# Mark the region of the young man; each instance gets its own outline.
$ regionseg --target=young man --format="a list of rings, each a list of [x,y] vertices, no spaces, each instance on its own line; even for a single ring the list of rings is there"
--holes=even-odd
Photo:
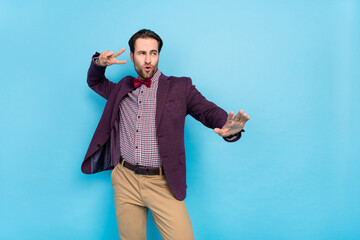
[[[150,30],[143,29],[134,34],[129,41],[131,62],[132,61],[139,78],[127,76],[116,84],[108,80],[104,75],[106,67],[115,64],[125,64],[126,61],[115,59],[126,50],[124,48],[115,53],[106,51],[94,55],[88,73],[88,85],[97,93],[107,99],[107,103],[82,165],[82,171],[88,174],[113,169],[111,176],[114,191],[116,215],[120,239],[139,240],[146,239],[146,225],[148,209],[151,210],[155,223],[164,239],[194,239],[192,225],[184,201],[186,194],[186,169],[184,139],[184,130],[185,116],[189,114],[230,142],[239,140],[245,124],[250,117],[241,110],[236,115],[232,112],[228,115],[224,110],[205,99],[192,83],[190,78],[167,77],[159,71],[158,66],[160,52],[163,44],[161,38],[157,34]]]

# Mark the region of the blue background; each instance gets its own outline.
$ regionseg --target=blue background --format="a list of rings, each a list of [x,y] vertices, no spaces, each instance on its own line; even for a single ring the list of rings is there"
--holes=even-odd
[[[254,1],[214,1],[210,0],[188,1],[40,1],[20,1],[0,0],[1,85],[0,90],[1,119],[0,123],[0,239],[118,239],[110,175],[110,171],[92,175],[81,174],[80,166],[106,102],[86,85],[86,75],[92,54],[96,51],[127,49],[120,59],[126,59],[129,64],[109,67],[105,74],[116,83],[125,75],[136,75],[130,60],[127,42],[131,35],[141,28],[151,28],[165,40],[158,67],[165,75],[190,76],[201,93],[227,111],[243,109],[253,117],[247,124],[241,142],[227,143],[214,133],[190,117],[186,120],[186,142],[188,194],[186,201],[197,239],[360,239],[360,112],[360,2],[355,0]],[[149,215],[148,239],[162,239]]]

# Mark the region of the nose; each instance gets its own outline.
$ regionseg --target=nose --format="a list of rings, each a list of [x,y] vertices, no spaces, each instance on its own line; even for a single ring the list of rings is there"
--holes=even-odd
[[[150,64],[151,62],[150,54],[146,54],[145,60],[146,64]]]

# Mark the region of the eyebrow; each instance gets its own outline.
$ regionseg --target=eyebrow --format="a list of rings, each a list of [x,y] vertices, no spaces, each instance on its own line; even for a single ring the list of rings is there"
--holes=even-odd
[[[143,53],[147,52],[143,50],[139,50],[139,51],[136,52],[138,53]],[[150,52],[158,52],[158,50],[150,50]]]

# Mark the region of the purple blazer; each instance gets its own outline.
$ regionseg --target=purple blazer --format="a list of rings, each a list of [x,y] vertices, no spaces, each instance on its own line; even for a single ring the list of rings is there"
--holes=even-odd
[[[206,126],[213,129],[220,128],[225,124],[228,114],[222,109],[213,103],[205,99],[192,83],[191,79],[186,77],[169,77],[161,74],[158,85],[157,95],[156,118],[156,135],[158,140],[160,156],[163,166],[166,178],[172,193],[176,199],[181,200],[185,199],[186,195],[186,163],[184,141],[184,126],[186,114],[189,114]],[[117,84],[110,81],[105,77],[105,68],[95,65],[92,60],[88,73],[87,83],[92,89],[107,100],[104,110],[99,123],[96,129],[81,167],[83,173],[90,174],[106,170],[111,170],[116,166],[120,159],[119,136],[118,138],[119,105],[123,97],[133,90],[134,90],[133,77],[128,76],[119,81]],[[237,137],[233,141],[237,141],[241,136],[240,132]]]

